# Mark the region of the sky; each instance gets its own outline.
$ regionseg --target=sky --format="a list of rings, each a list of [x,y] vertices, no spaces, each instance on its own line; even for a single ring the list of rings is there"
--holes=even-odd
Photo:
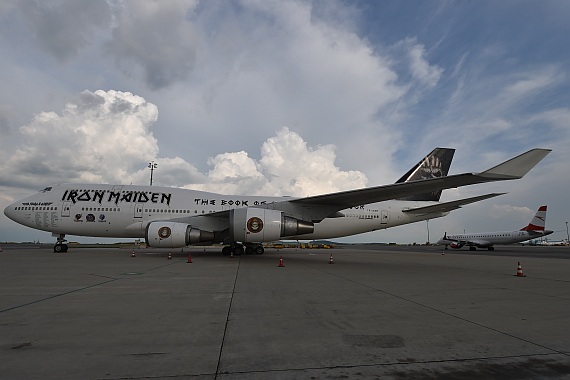
[[[456,148],[450,174],[481,171],[534,147],[554,150],[523,179],[444,190],[442,201],[496,192],[509,194],[463,207],[445,217],[337,240],[347,242],[416,242],[435,241],[445,233],[480,232],[518,229],[526,226],[540,205],[548,205],[546,227],[555,231],[551,240],[564,240],[570,215],[570,168],[570,2],[510,0],[452,1],[389,0],[375,1],[179,0],[165,1],[131,0],[4,0],[0,4],[0,209],[51,184],[64,182],[130,184],[149,184],[148,162],[157,162],[152,184],[210,191],[229,194],[305,196],[392,183],[435,147]],[[54,241],[50,234],[18,225],[1,214],[0,241]]]

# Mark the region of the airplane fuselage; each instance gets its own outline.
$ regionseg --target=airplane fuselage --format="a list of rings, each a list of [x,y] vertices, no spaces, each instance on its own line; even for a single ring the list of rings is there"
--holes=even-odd
[[[17,222],[32,228],[58,234],[100,237],[133,238],[145,238],[145,229],[150,222],[204,216],[218,212],[247,207],[261,207],[271,209],[271,203],[294,199],[289,197],[272,197],[228,195],[179,188],[127,185],[92,185],[62,184],[49,187],[36,194],[21,200],[7,207],[5,211],[6,215]],[[427,202],[392,200],[342,210],[339,215],[315,223],[313,233],[287,237],[291,239],[323,239],[353,235],[428,219],[445,216],[448,212],[440,212],[425,214],[416,214],[404,213],[405,209],[430,205],[438,202]],[[199,225],[210,224],[210,231],[225,227],[223,223],[217,221],[215,217],[203,218]]]
[[[518,230],[516,231],[505,231],[484,233],[472,234],[447,235],[447,239],[440,239],[437,244],[449,245],[455,248],[460,248],[464,245],[473,246],[484,248],[492,247],[494,245],[499,245],[512,244],[542,237],[553,233],[549,230],[541,231],[532,231]],[[457,244],[458,241],[465,241],[465,244]]]

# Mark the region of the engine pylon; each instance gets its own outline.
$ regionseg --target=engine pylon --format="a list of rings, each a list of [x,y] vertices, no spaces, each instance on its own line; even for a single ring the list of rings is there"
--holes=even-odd
[[[518,277],[525,277],[527,276],[523,274],[523,272],[522,267],[520,262],[518,262],[517,272],[515,276]]]
[[[282,256],[280,256],[280,258],[279,262],[278,267],[284,267],[284,264]]]

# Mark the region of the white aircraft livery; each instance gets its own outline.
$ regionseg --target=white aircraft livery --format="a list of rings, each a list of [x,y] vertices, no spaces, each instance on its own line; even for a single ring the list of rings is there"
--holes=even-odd
[[[495,193],[441,203],[439,199],[442,190],[480,183],[520,179],[549,153],[549,149],[533,149],[483,172],[447,175],[454,149],[436,148],[394,184],[300,198],[229,195],[184,189],[151,186],[87,184],[62,184],[46,187],[38,193],[5,207],[4,214],[17,223],[36,229],[51,232],[57,239],[54,252],[67,252],[66,235],[126,238],[144,238],[149,247],[178,248],[194,244],[226,243],[223,253],[263,253],[262,243],[285,239],[326,239],[352,235],[444,216],[463,205],[500,195]]]
[[[506,231],[470,234],[448,235],[445,233],[443,238],[438,241],[438,244],[444,244],[446,250],[448,245],[454,248],[459,249],[465,245],[469,246],[469,250],[476,250],[476,248],[486,248],[489,250],[494,250],[493,244],[512,244],[546,236],[554,232],[550,230],[545,230],[546,214],[547,206],[545,205],[540,207],[530,223],[525,227],[516,231]]]

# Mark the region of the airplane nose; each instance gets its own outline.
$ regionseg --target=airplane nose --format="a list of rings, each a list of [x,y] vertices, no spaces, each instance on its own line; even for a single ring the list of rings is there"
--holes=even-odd
[[[15,221],[15,205],[13,204],[11,204],[4,209],[4,214],[10,219]]]

